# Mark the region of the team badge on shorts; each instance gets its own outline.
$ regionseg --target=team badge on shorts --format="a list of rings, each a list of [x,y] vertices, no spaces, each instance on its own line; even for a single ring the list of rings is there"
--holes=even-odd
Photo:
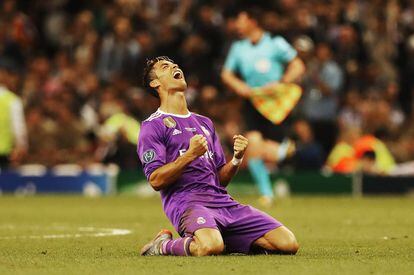
[[[164,125],[168,127],[168,128],[172,128],[176,127],[176,121],[171,117],[167,117],[163,119],[163,121]]]
[[[145,151],[142,156],[142,162],[145,163],[149,163],[153,161],[155,159],[156,155],[155,151],[152,149],[148,149],[150,150]]]
[[[202,225],[200,224],[205,224],[206,222],[205,218],[201,217],[198,217],[197,220],[197,224]]]

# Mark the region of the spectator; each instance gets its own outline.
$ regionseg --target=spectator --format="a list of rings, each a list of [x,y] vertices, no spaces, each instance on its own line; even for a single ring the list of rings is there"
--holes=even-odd
[[[311,60],[307,63],[307,71],[304,77],[303,84],[304,90],[303,105],[303,114],[311,123],[317,134],[316,139],[322,143],[325,150],[330,150],[336,138],[335,134],[336,130],[335,118],[337,114],[338,110],[339,101],[341,94],[343,82],[343,73],[340,67],[333,59],[331,50],[328,44],[321,43],[316,46],[315,54],[315,58]]]
[[[158,55],[170,55],[187,71],[189,88],[187,95],[192,108],[213,118],[223,141],[231,140],[232,134],[245,128],[241,100],[233,96],[219,81],[220,69],[226,53],[236,36],[235,21],[231,16],[240,5],[239,1],[174,1],[170,0],[46,1],[5,0],[0,3],[0,61],[11,58],[16,65],[13,73],[6,72],[7,78],[2,85],[19,95],[27,116],[29,152],[24,161],[50,165],[71,161],[79,163],[95,161],[87,155],[99,146],[98,130],[110,116],[119,111],[118,100],[136,120],[141,121],[154,111],[157,101],[141,92],[140,79],[146,59]],[[322,144],[326,153],[335,139],[335,129],[339,127],[340,145],[353,146],[343,140],[350,127],[364,134],[374,135],[386,144],[397,161],[406,163],[414,159],[412,126],[414,104],[413,79],[414,57],[413,4],[402,1],[381,0],[373,1],[255,1],[255,4],[265,6],[265,12],[259,18],[265,30],[273,35],[281,35],[294,45],[300,58],[307,64],[309,73],[304,81],[303,106],[295,109],[291,116],[293,123],[295,113],[304,112],[314,131],[314,142]],[[66,148],[79,148],[65,160],[60,146],[65,146],[58,138],[62,120],[73,128],[77,136],[72,145],[65,141]],[[122,153],[114,160],[123,165],[133,166],[129,155]]]
[[[140,51],[140,47],[137,41],[132,36],[132,29],[129,19],[124,17],[117,17],[113,26],[113,33],[108,34],[103,38],[102,47],[99,59],[98,69],[101,79],[107,81],[111,80],[115,73],[131,73],[134,64],[138,59]]]
[[[319,170],[323,166],[324,162],[324,154],[322,146],[318,142],[314,140],[314,136],[311,127],[307,121],[303,120],[297,120],[293,126],[294,134],[296,137],[296,152],[293,158],[294,167],[299,170]]]

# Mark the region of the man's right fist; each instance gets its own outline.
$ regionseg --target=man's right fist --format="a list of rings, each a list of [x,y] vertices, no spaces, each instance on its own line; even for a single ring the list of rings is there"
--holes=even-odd
[[[190,143],[188,151],[189,155],[190,154],[195,158],[196,158],[203,155],[208,149],[208,143],[206,137],[200,134],[196,134],[198,135],[194,135],[190,140]]]

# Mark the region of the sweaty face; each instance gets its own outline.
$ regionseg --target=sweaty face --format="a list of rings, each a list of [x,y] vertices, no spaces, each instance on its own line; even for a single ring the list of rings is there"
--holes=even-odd
[[[172,91],[185,91],[187,87],[187,84],[185,80],[184,74],[177,64],[168,61],[162,60],[154,64],[154,71],[156,75],[160,86],[163,90]]]

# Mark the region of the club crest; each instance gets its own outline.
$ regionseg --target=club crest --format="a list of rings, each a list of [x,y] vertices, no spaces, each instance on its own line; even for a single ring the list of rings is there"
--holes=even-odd
[[[206,222],[205,218],[200,216],[200,217],[197,218],[197,224],[201,224],[199,225],[204,224],[206,223]]]
[[[176,121],[171,117],[167,117],[163,119],[163,122],[165,126],[169,128],[173,128],[176,127]]]

